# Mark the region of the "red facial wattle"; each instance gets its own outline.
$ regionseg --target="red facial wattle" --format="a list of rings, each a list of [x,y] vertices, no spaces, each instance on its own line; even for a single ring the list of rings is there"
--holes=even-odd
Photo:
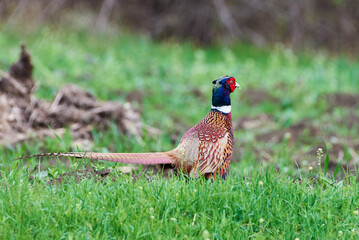
[[[232,78],[229,78],[226,82],[229,84],[231,92],[233,92],[234,91],[236,87],[236,83],[235,78],[231,77]]]

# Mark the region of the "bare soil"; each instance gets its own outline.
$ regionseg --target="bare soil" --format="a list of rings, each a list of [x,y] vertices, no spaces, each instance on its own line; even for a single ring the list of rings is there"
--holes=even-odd
[[[264,102],[268,102],[279,103],[280,101],[281,100],[271,95],[266,91],[262,89],[258,89],[250,88],[243,91],[243,99],[250,105],[256,105],[260,104]]]
[[[330,110],[331,110],[336,107],[359,107],[359,96],[358,94],[340,93],[332,93],[326,95],[327,105]]]

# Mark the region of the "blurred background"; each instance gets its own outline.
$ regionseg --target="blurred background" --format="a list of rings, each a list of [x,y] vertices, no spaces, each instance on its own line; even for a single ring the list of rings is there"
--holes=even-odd
[[[295,48],[326,48],[332,51],[342,51],[351,52],[357,50],[358,46],[359,18],[358,2],[354,0],[325,0],[281,1],[275,0],[261,1],[257,0],[251,1],[241,0],[237,1],[225,0],[200,1],[152,0],[148,1],[108,0],[99,1],[91,0],[72,1],[68,0],[32,0],[1,0],[0,16],[6,28],[11,28],[13,24],[24,23],[33,27],[40,27],[46,24],[75,24],[84,25],[94,30],[104,31],[111,27],[124,28],[137,33],[145,34],[155,39],[164,39],[189,40],[202,45],[208,45],[219,42],[244,41],[260,46],[280,42]]]
[[[79,129],[77,119],[57,121],[58,117],[45,112],[32,117],[29,113],[8,119],[5,115],[6,111],[15,115],[26,110],[24,106],[20,106],[15,114],[10,100],[3,101],[2,119],[9,124],[0,128],[3,156],[14,156],[24,153],[64,150],[64,145],[71,148],[89,148],[95,151],[138,152],[167,150],[173,148],[179,141],[183,133],[208,113],[211,99],[211,81],[223,75],[233,75],[242,86],[241,90],[232,94],[233,118],[236,141],[234,160],[240,168],[250,170],[258,163],[275,165],[282,171],[292,173],[300,169],[309,173],[322,157],[317,151],[326,142],[331,158],[330,167],[333,171],[339,161],[344,167],[355,168],[359,160],[359,93],[359,64],[357,55],[359,48],[359,3],[355,0],[269,0],[265,1],[253,0],[172,1],[156,0],[139,1],[119,0],[80,0],[76,1],[62,0],[0,0],[0,68],[4,79],[11,64],[17,61],[20,50],[20,43],[24,43],[32,59],[34,87],[32,101],[49,101],[43,105],[56,106],[66,101],[55,101],[59,89],[66,84],[75,84],[92,95],[91,99],[129,103],[133,112],[122,121],[117,121],[124,116],[109,113],[87,118]],[[48,128],[63,129],[63,144],[50,138],[34,143],[32,133]],[[134,115],[141,124],[134,126],[128,125]],[[89,105],[77,104],[82,112],[88,112]],[[26,127],[14,127],[15,118]],[[79,90],[73,90],[69,97],[79,95]],[[3,87],[1,95],[5,96],[8,90]],[[20,133],[24,135],[19,139],[12,137]]]

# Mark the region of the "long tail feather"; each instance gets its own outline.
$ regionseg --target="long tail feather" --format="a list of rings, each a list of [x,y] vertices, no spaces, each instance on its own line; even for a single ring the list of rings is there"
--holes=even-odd
[[[89,152],[83,153],[79,152],[77,153],[44,153],[26,156],[15,159],[17,160],[35,157],[48,156],[70,157],[90,159],[96,160],[100,160],[116,162],[124,163],[149,165],[150,164],[172,164],[173,160],[165,153],[160,152],[158,153],[101,153]]]

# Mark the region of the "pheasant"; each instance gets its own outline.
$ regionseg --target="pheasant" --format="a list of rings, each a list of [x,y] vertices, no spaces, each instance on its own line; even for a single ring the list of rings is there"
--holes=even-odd
[[[212,82],[214,85],[212,93],[212,104],[210,112],[197,124],[185,133],[177,147],[171,151],[151,153],[107,153],[85,152],[61,153],[43,153],[17,158],[22,159],[33,157],[46,156],[57,156],[81,158],[136,164],[170,164],[178,171],[182,172],[190,177],[197,178],[201,175],[207,179],[211,178],[215,179],[217,175],[225,180],[232,157],[234,140],[233,136],[231,110],[231,102],[230,95],[236,88],[240,88],[234,77],[224,76]]]

